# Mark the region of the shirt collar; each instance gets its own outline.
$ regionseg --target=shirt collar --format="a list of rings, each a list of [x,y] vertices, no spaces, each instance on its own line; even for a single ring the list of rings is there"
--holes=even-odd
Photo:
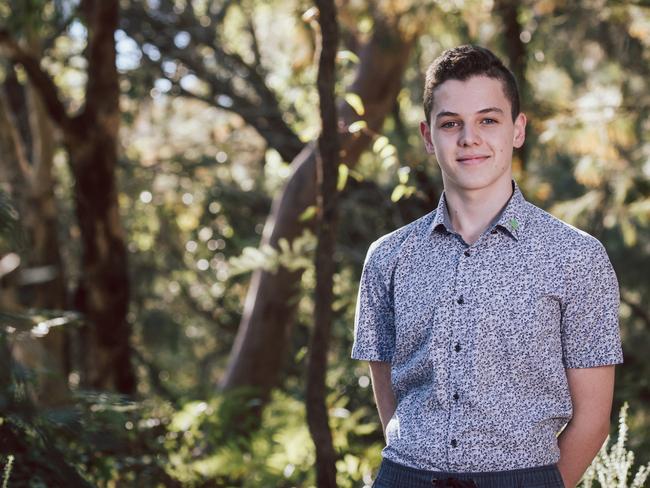
[[[516,182],[512,179],[513,193],[506,206],[490,225],[486,231],[489,231],[497,227],[501,228],[511,235],[514,239],[519,240],[522,231],[525,226],[526,201]],[[444,191],[442,192],[431,226],[431,231],[442,229],[449,233],[454,232],[450,219]]]
[[[508,203],[494,225],[496,227],[500,227],[509,233],[518,241],[526,223],[526,217],[527,203],[520,189],[513,179],[513,193]]]
[[[439,228],[447,231],[448,232],[453,232],[453,228],[451,225],[444,190],[440,197],[439,202],[434,215],[434,218],[431,225],[432,230],[438,230]]]

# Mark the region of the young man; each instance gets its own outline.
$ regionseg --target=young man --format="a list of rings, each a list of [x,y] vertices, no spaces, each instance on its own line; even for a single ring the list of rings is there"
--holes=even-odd
[[[375,487],[477,486],[481,488],[538,487],[575,487],[608,435],[614,381],[614,365],[623,361],[618,324],[618,282],[603,246],[593,237],[557,219],[526,201],[511,175],[512,151],[524,144],[526,117],[520,110],[515,77],[488,49],[465,45],[444,52],[428,69],[424,96],[425,118],[420,128],[427,152],[435,155],[442,174],[444,191],[436,210],[374,242],[368,251],[360,283],[352,358],[369,361],[376,402],[387,443]]]

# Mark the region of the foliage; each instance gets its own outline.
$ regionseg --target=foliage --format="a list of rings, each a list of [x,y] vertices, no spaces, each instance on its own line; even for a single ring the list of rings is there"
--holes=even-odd
[[[56,487],[60,474],[97,486],[311,486],[314,451],[306,426],[303,401],[306,352],[313,316],[313,233],[282,241],[279,250],[259,246],[273,198],[281,191],[293,168],[236,110],[237,99],[220,91],[227,83],[234,93],[255,102],[256,116],[270,108],[254,82],[256,72],[278,104],[283,120],[299,142],[310,141],[318,132],[314,31],[303,15],[313,4],[301,0],[222,2],[160,0],[145,2],[121,1],[123,8],[143,5],[164,21],[145,42],[127,32],[126,20],[139,20],[144,35],[149,27],[135,9],[122,19],[126,26],[115,34],[121,80],[122,131],[120,135],[119,203],[128,243],[131,278],[131,343],[139,377],[138,393],[133,399],[86,391],[76,382],[83,366],[71,361],[69,375],[73,401],[57,409],[33,404],[28,393],[38,388],[35,372],[17,364],[0,368],[2,432],[13,439],[13,446],[2,445],[2,456],[15,455],[9,486],[29,480]],[[640,405],[628,419],[633,434],[628,442],[641,465],[650,461],[650,413],[644,401],[650,392],[650,326],[648,270],[650,233],[649,99],[650,13],[645,6],[613,1],[544,1],[518,2],[530,97],[523,102],[529,117],[529,152],[515,161],[516,177],[529,200],[602,239],[612,259],[622,289],[621,326],[626,363],[617,369],[615,405]],[[336,254],[334,325],[327,381],[340,487],[370,484],[383,443],[365,365],[349,360],[357,283],[368,243],[433,209],[441,192],[441,175],[419,141],[423,71],[441,50],[466,41],[484,44],[505,56],[503,27],[489,0],[432,2],[349,2],[340,10],[343,40],[338,58],[338,93],[362,120],[344,129],[355,134],[367,134],[363,100],[346,91],[363,56],[359,47],[373,29],[373,14],[402,15],[405,28],[425,24],[391,115],[355,168],[340,167],[341,213]],[[275,271],[281,266],[303,271],[297,320],[288,344],[281,382],[260,419],[239,419],[239,409],[255,399],[253,392],[217,393],[215,386],[224,373],[235,340],[251,272],[258,268]],[[40,65],[55,79],[71,109],[83,106],[87,33],[75,0],[0,0],[0,23],[22,41],[36,36],[44,46]],[[79,226],[73,210],[73,180],[59,140],[54,165],[57,223],[71,309],[75,308],[75,287],[80,277]],[[59,317],[79,324],[78,315],[24,308],[0,311],[3,348],[15,337]],[[622,422],[617,445],[600,453],[588,474],[594,483],[619,483],[632,468]],[[24,258],[20,219],[5,192],[0,192],[0,257]],[[256,68],[252,71],[220,65],[216,47]],[[214,31],[219,42],[212,46],[196,36],[202,28]],[[311,206],[300,218],[310,222],[317,209]],[[25,72],[17,68],[17,78],[26,86]],[[197,21],[186,20],[192,7]]]
[[[242,486],[247,487],[270,486],[278,487],[311,486],[314,482],[313,464],[315,459],[315,451],[306,425],[305,408],[302,400],[276,391],[269,406],[265,409],[258,429],[248,435],[244,435],[247,428],[239,418],[243,398],[251,398],[250,392],[239,392],[221,395],[208,402],[190,402],[174,414],[169,425],[166,448],[171,453],[168,473],[186,486]],[[373,413],[366,408],[351,412],[345,408],[348,399],[341,398],[333,402],[330,396],[330,409],[335,447],[342,455],[337,465],[340,487],[356,486],[378,461],[379,445],[375,444],[368,446],[359,441],[378,429]]]
[[[149,401],[138,403],[104,393],[78,392],[74,406],[36,410],[27,396],[17,397],[13,405],[5,405],[0,423],[0,454],[15,456],[10,486],[46,486],[50,487],[79,486],[110,486],[115,483],[130,486],[157,486],[160,482],[167,486],[175,486],[173,481],[165,473],[165,467],[168,461],[168,453],[161,447],[166,427],[160,423],[168,419],[171,410],[168,405]]]
[[[302,235],[294,239],[291,243],[285,238],[280,239],[278,243],[279,249],[274,248],[270,245],[261,246],[260,248],[251,246],[244,248],[241,256],[234,257],[230,260],[231,272],[231,276],[252,271],[256,269],[263,269],[270,272],[275,273],[280,267],[284,267],[290,270],[305,269],[313,266],[313,252],[315,248],[315,236],[306,230]]]

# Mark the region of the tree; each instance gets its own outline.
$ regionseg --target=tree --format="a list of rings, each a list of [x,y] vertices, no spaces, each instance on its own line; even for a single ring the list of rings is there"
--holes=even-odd
[[[290,242],[308,228],[313,228],[313,222],[302,222],[299,217],[316,200],[316,146],[313,142],[303,145],[284,121],[276,97],[266,83],[253,27],[248,23],[254,62],[245,62],[241,55],[226,49],[220,31],[231,3],[226,1],[219,10],[212,4],[200,11],[193,1],[179,7],[168,0],[164,0],[152,8],[140,2],[129,3],[121,23],[124,30],[139,43],[144,53],[143,61],[171,83],[175,93],[201,100],[213,106],[237,113],[263,136],[269,145],[280,153],[284,159],[292,161],[292,173],[281,194],[276,197],[265,226],[260,246],[270,245],[277,248],[280,238]],[[231,353],[228,369],[220,385],[226,390],[244,387],[256,388],[263,403],[275,382],[283,363],[285,348],[294,318],[296,296],[300,283],[301,272],[280,268],[275,275],[261,270],[253,272],[236,341]],[[368,129],[357,132],[343,134],[341,140],[341,162],[353,167],[359,156],[381,130],[385,117],[391,113],[420,26],[418,21],[411,22],[408,33],[400,25],[400,13],[391,12],[387,15],[378,10],[374,15],[374,29],[369,40],[358,49],[360,60],[356,78],[348,90],[360,96],[365,109],[363,117]],[[340,103],[341,126],[347,127],[360,118],[350,105]],[[202,81],[204,89],[197,92],[186,89],[181,82],[183,75],[190,73]],[[179,30],[188,35],[190,50],[177,47],[175,35]],[[173,70],[165,69],[166,60],[177,67]],[[348,43],[357,46],[357,39]],[[152,52],[151,45],[159,52]]]
[[[135,377],[130,361],[129,336],[130,328],[126,318],[129,300],[129,286],[125,240],[119,216],[115,172],[117,161],[117,142],[120,119],[118,78],[114,37],[118,24],[118,0],[83,0],[80,6],[80,11],[88,29],[88,44],[85,56],[88,66],[84,108],[77,114],[70,115],[52,78],[40,65],[40,59],[26,49],[6,30],[0,31],[0,44],[11,62],[22,65],[43,102],[51,119],[61,131],[75,183],[74,193],[77,218],[81,230],[82,246],[81,276],[74,304],[85,315],[88,322],[85,351],[87,382],[90,387],[115,389],[125,393],[135,392]]]
[[[339,35],[336,7],[333,0],[317,0],[321,43],[317,86],[318,84],[322,130],[318,139],[317,164],[318,197],[318,242],[316,252],[316,271],[317,275],[314,325],[309,350],[306,403],[308,424],[316,449],[317,485],[322,488],[336,487],[336,455],[329,426],[325,379],[327,368],[327,358],[332,319],[334,259],[337,219],[337,183],[339,151],[338,136],[338,122],[334,89],[336,75],[335,64]]]
[[[242,387],[255,387],[263,403],[277,380],[284,358],[285,348],[295,314],[295,297],[301,273],[280,268],[276,274],[258,270],[253,273],[245,303],[243,316],[230,357],[228,370],[220,386],[226,390]],[[365,108],[364,118],[368,131],[341,134],[341,163],[354,167],[361,152],[366,149],[376,133],[381,131],[384,118],[391,112],[417,33],[403,34],[398,28],[396,19],[376,18],[372,37],[360,50],[360,61],[356,79],[348,90],[359,95]],[[308,144],[292,163],[292,173],[282,192],[275,199],[264,229],[261,245],[277,247],[280,239],[294,240],[310,224],[301,221],[299,217],[316,199],[316,181],[315,144]],[[348,127],[359,117],[348,104],[340,104],[341,126]]]
[[[192,1],[188,2],[182,7],[170,0],[163,0],[153,8],[145,2],[129,2],[124,9],[120,25],[128,35],[139,43],[145,53],[142,61],[148,68],[153,68],[163,77],[171,82],[175,93],[239,114],[249,124],[287,161],[292,160],[302,149],[303,143],[285,121],[276,97],[265,81],[259,58],[259,49],[255,43],[253,49],[256,58],[254,63],[248,63],[238,54],[225,49],[219,32],[222,28],[225,17],[233,2],[224,2],[220,9],[214,2],[203,12],[208,21],[200,20]],[[181,74],[186,69],[203,81],[206,87],[205,94],[185,89],[181,83]],[[188,34],[191,40],[191,49],[182,49],[176,46],[176,35],[179,31]],[[164,61],[171,61],[184,67],[171,74],[164,70]],[[248,25],[254,44],[257,38],[250,22]],[[162,55],[152,54],[148,46],[154,46]]]

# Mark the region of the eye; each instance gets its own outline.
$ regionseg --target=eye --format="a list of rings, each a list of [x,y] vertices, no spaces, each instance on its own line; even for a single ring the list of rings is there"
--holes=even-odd
[[[490,118],[486,118],[482,120],[482,123],[488,125],[499,123],[494,119]]]
[[[447,121],[440,125],[440,128],[445,129],[449,129],[454,128],[460,125],[457,121]]]

